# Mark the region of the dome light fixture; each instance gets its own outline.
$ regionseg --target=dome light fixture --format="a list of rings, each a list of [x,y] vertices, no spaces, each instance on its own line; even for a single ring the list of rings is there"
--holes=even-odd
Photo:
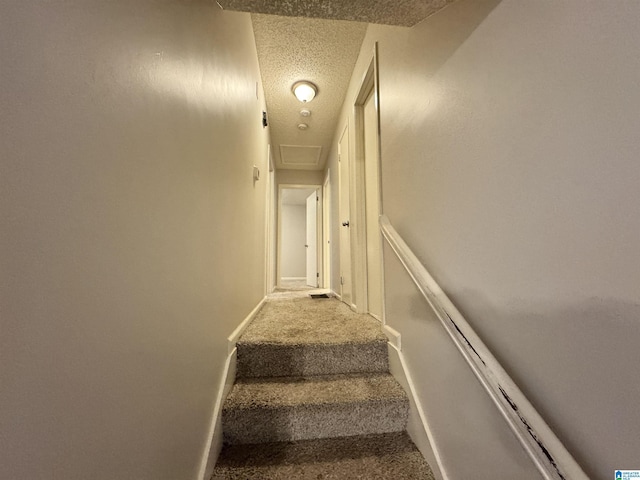
[[[292,91],[296,97],[300,102],[306,103],[310,101],[314,98],[317,93],[317,87],[313,83],[306,81],[300,81],[293,84]]]

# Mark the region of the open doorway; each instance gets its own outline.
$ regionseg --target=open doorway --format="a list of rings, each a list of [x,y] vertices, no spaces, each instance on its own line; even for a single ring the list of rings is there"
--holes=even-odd
[[[279,189],[279,209],[278,276],[278,287],[286,289],[318,288],[320,281],[320,271],[322,264],[322,223],[321,200],[321,187],[313,185],[281,185]]]

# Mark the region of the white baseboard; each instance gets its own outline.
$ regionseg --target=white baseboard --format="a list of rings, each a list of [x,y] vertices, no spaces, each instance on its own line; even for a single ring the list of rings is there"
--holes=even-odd
[[[234,331],[228,338],[228,351],[229,355],[235,348],[238,339],[253,320],[257,314],[263,306],[266,301],[266,295],[258,304],[239,325]]]
[[[260,310],[266,301],[265,296],[258,304],[240,324],[228,338],[228,349],[227,356],[212,413],[210,427],[208,433],[208,441],[205,447],[198,476],[198,480],[209,480],[212,475],[214,468],[223,445],[223,438],[221,416],[222,410],[222,406],[235,381],[237,361],[237,354],[236,343],[238,339]]]
[[[221,381],[218,390],[218,394],[214,405],[211,424],[209,429],[208,436],[209,441],[205,448],[198,479],[201,480],[209,480],[213,474],[213,470],[216,464],[223,445],[223,440],[221,416],[221,412],[222,406],[234,383],[236,374],[236,366],[237,354],[235,348],[227,357]]]
[[[432,433],[421,405],[415,393],[414,385],[401,352],[396,346],[389,342],[388,345],[390,372],[405,390],[409,398],[410,404],[410,408],[407,428],[407,432],[410,437],[431,467],[436,480],[449,480],[449,479],[443,466],[441,458],[435,445]]]
[[[399,351],[401,351],[401,336],[400,332],[385,324],[383,326],[383,330],[386,335],[388,339],[390,344],[395,347]]]

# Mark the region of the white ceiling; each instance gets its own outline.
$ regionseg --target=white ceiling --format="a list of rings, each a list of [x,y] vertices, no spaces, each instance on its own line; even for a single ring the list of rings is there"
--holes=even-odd
[[[257,0],[217,0],[223,9],[251,12],[260,68],[264,87],[272,148],[276,169],[320,170],[324,169],[352,72],[369,22],[405,26],[412,26],[455,0]],[[291,91],[292,84],[301,80],[311,81],[319,88],[315,99],[306,104],[299,102]],[[312,111],[309,117],[300,116],[302,108]],[[309,125],[306,130],[297,129],[300,122]]]

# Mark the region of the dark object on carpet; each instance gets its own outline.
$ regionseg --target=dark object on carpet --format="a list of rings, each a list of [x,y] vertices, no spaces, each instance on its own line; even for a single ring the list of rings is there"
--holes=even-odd
[[[277,479],[353,479],[434,480],[433,475],[427,463],[405,432],[384,434],[260,444],[256,445],[228,445],[224,447],[213,475],[212,480]]]
[[[313,299],[323,299],[332,298],[326,293],[312,293],[308,295]]]

